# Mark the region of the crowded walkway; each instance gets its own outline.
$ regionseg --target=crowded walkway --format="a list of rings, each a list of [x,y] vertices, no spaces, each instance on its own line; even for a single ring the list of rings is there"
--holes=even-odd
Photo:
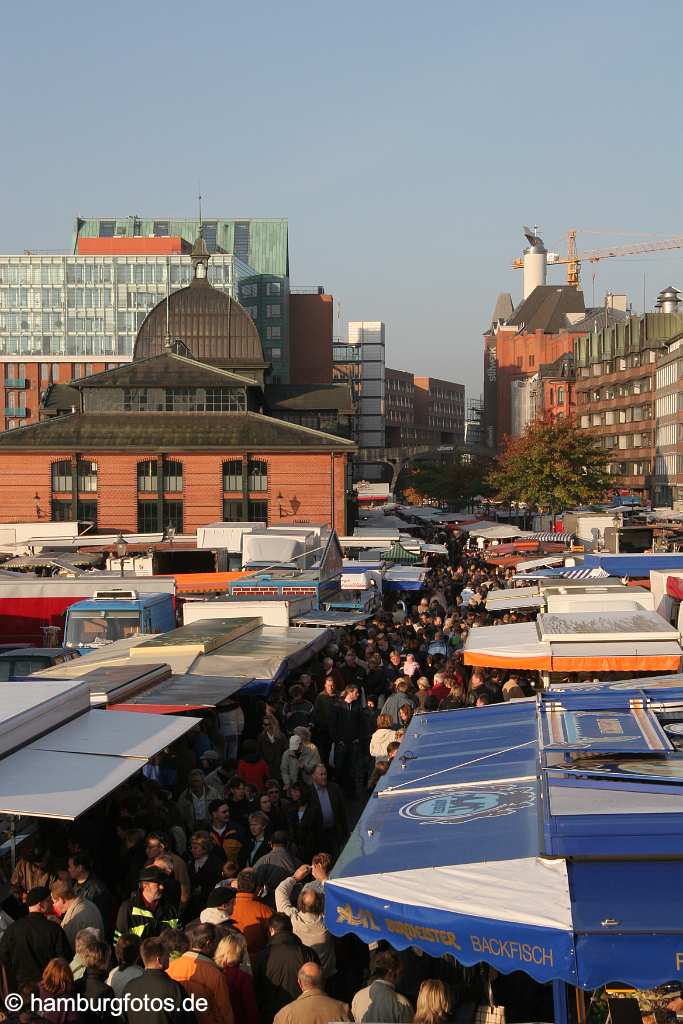
[[[425,527],[425,539],[448,544],[448,558],[434,557],[424,587],[413,604],[409,595],[385,598],[383,609],[362,625],[338,631],[334,643],[264,700],[237,698],[204,715],[200,725],[89,814],[72,825],[44,822],[22,848],[3,907],[10,919],[0,941],[4,989],[23,998],[23,1020],[49,1020],[59,1024],[115,1020],[113,998],[128,998],[121,1012],[130,1023],[198,1020],[202,1024],[313,1024],[336,1020],[438,1023],[473,1020],[476,1007],[486,1001],[490,975],[460,967],[452,957],[433,959],[413,948],[398,953],[382,942],[370,950],[354,937],[334,938],[324,925],[325,883],[367,799],[399,750],[411,718],[426,712],[503,702],[533,693],[533,680],[517,673],[465,669],[461,652],[470,630],[499,621],[521,621],[522,615],[490,616],[483,607],[487,590],[505,584],[505,570],[493,569],[455,537]],[[508,1021],[548,1019],[549,993],[522,974],[494,981],[495,998],[506,1006]],[[100,1010],[49,1010],[49,998],[73,994],[96,1000]],[[142,1014],[131,1002],[133,995],[163,998],[163,1009]],[[188,1009],[183,1000],[188,994],[205,999],[205,1009]]]

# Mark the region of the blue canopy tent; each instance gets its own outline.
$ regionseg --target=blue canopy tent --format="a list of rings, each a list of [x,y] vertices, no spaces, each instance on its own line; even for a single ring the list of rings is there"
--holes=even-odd
[[[683,688],[644,692],[633,679],[633,690],[553,693],[508,704],[415,716],[388,773],[380,782],[326,884],[326,922],[333,934],[352,932],[368,943],[383,939],[400,949],[414,945],[435,956],[449,953],[466,966],[484,961],[504,973],[521,969],[540,982],[555,983],[557,1020],[565,1019],[564,982],[588,990],[616,980],[644,988],[683,977],[683,917],[679,908],[683,883],[683,753],[677,753],[666,729],[672,720],[683,721]]]

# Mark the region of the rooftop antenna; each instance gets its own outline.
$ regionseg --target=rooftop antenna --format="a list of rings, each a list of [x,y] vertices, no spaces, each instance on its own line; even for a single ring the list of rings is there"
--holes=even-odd
[[[198,205],[199,227],[198,233],[199,237],[203,237],[202,234],[202,206],[201,183],[199,180],[198,185]]]

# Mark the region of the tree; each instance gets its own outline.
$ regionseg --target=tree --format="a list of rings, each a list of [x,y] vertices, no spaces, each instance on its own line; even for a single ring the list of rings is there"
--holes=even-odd
[[[606,456],[591,435],[577,427],[568,420],[548,418],[531,423],[520,437],[508,439],[489,476],[489,481],[499,500],[524,502],[555,515],[561,510],[600,499],[608,489],[609,483],[606,467]]]
[[[413,505],[427,498],[448,503],[456,508],[461,508],[478,495],[488,496],[491,492],[486,482],[490,467],[490,461],[478,458],[468,458],[461,453],[457,453],[454,461],[444,464],[421,462],[416,464],[410,471],[403,488],[404,498]]]

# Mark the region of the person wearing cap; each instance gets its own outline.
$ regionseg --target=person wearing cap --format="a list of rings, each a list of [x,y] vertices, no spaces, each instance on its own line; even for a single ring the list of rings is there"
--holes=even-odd
[[[138,891],[121,904],[117,917],[114,941],[124,934],[134,934],[140,939],[156,936],[166,928],[178,928],[180,924],[178,907],[174,906],[164,891],[165,875],[160,869],[153,867],[143,868],[140,874]]]
[[[300,762],[302,753],[303,743],[302,738],[296,734],[290,737],[289,746],[282,756],[281,765],[280,769],[283,786],[287,792],[299,781],[301,766]]]
[[[0,963],[6,972],[9,989],[16,992],[25,984],[40,981],[44,970],[50,960],[55,957],[62,957],[68,962],[72,955],[69,943],[63,930],[56,922],[47,919],[46,915],[51,909],[50,892],[46,885],[30,889],[26,899],[28,914],[10,924],[4,932],[0,941]]]

